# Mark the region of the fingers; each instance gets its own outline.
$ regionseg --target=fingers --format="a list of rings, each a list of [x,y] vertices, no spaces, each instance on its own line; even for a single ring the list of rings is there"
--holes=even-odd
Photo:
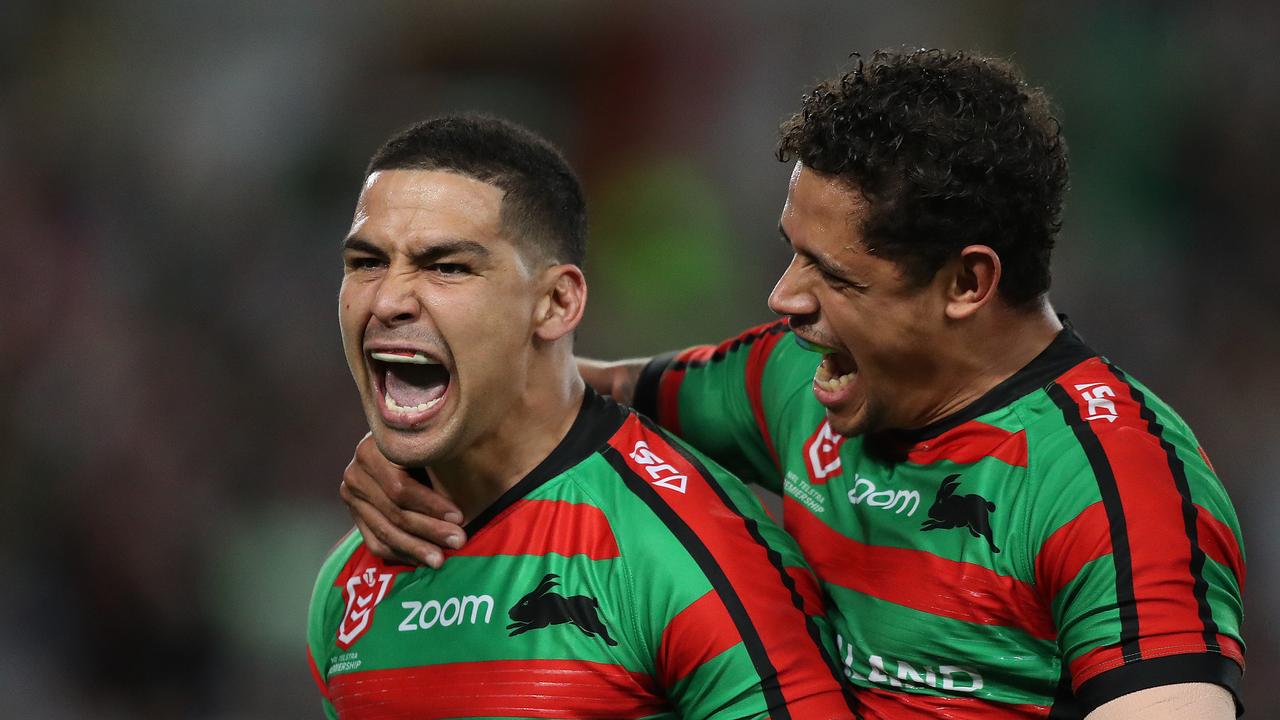
[[[339,492],[371,552],[385,560],[440,567],[444,558],[443,548],[459,549],[465,541],[465,533],[460,526],[463,516],[456,506],[433,489],[411,477],[405,469],[391,463],[379,452],[369,434],[357,446],[356,454],[345,470]]]
[[[388,562],[412,565],[425,565],[424,559],[407,557],[393,550],[381,540],[371,531],[366,523],[362,520],[354,509],[349,508],[358,531],[360,532],[366,546],[373,554]]]
[[[369,502],[348,493],[343,493],[354,521],[370,551],[384,560],[414,565],[424,565],[437,569],[443,564],[443,554],[439,546],[401,530],[389,521],[385,515]]]
[[[388,506],[383,499],[401,510],[415,512],[440,519],[455,526],[462,524],[463,516],[457,506],[425,484],[414,479],[405,469],[390,462],[381,453],[369,434],[357,446],[355,456],[344,474],[344,480],[355,493],[384,509]]]

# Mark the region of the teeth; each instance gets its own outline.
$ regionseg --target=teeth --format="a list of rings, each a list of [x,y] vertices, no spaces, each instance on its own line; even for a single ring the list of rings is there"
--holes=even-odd
[[[856,371],[838,376],[833,376],[832,372],[828,365],[827,361],[820,363],[815,373],[814,382],[819,388],[829,392],[834,392],[844,388],[855,378]]]
[[[371,352],[371,357],[382,362],[416,364],[423,365],[440,364],[439,362],[421,353],[395,352]]]
[[[409,407],[400,406],[391,396],[388,392],[384,392],[384,403],[388,409],[398,413],[421,412],[430,409],[439,403],[443,399],[443,395],[428,402]]]
[[[852,381],[856,373],[851,373],[835,378],[823,378],[815,377],[815,384],[820,388],[826,391],[833,392],[842,389]]]

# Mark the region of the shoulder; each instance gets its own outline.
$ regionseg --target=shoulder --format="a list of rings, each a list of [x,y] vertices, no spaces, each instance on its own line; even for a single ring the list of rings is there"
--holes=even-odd
[[[1236,575],[1243,575],[1237,520],[1227,494],[1184,420],[1145,387],[1102,357],[1094,357],[1077,365],[1046,386],[1043,394],[1020,407],[1026,421],[1030,478],[1036,498],[1031,507],[1032,530],[1048,541],[1046,547],[1080,548],[1081,533],[1095,538],[1099,547],[1125,540],[1125,536],[1166,538],[1171,542],[1189,536],[1233,567]]]
[[[1102,357],[1092,357],[1069,370],[1045,387],[1043,399],[1027,413],[1028,442],[1031,462],[1041,470],[1040,481],[1056,484],[1075,478],[1095,484],[1141,478],[1152,484],[1162,479],[1196,488],[1221,487],[1191,430],[1177,413],[1131,376]]]
[[[619,479],[614,485],[630,510],[622,519],[633,525],[643,524],[658,527],[679,546],[677,550],[703,565],[739,553],[745,548],[765,543],[774,544],[773,525],[768,519],[758,498],[736,477],[707,457],[642,416],[633,414],[600,452]],[[640,555],[653,556],[659,545],[654,538],[644,538]],[[620,537],[620,543],[631,544],[632,538]],[[658,561],[668,562],[658,554]]]
[[[355,554],[364,547],[363,539],[359,532],[353,527],[330,548],[318,574],[313,592],[313,598],[321,598],[329,588],[334,586]]]
[[[603,488],[600,482],[592,482],[583,489],[591,493],[613,495],[612,501],[605,501],[616,514],[631,511],[632,515],[656,518],[671,534],[679,536],[699,512],[706,509],[706,503],[722,493],[714,464],[687,445],[643,416],[633,412],[599,452],[609,469],[613,481]]]

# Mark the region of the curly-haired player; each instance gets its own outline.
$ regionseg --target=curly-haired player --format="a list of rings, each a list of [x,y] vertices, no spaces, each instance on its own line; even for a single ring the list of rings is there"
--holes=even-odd
[[[866,716],[893,718],[1231,718],[1244,659],[1240,632],[1244,567],[1238,520],[1223,487],[1187,424],[1146,387],[1086,345],[1048,303],[1049,260],[1067,181],[1066,149],[1045,97],[1006,63],[953,51],[879,52],[852,71],[813,90],[784,129],[778,157],[795,163],[779,228],[794,254],[768,300],[782,319],[724,342],[640,361],[579,364],[588,382],[639,408],[730,469],[783,495],[784,523],[823,582],[845,676],[857,686]],[[381,489],[398,475],[365,450],[346,472],[347,492],[389,506]],[[416,513],[400,514],[397,531],[366,502],[355,511],[411,553],[404,529],[431,539]],[[397,496],[402,509],[424,509],[429,494],[421,490]]]

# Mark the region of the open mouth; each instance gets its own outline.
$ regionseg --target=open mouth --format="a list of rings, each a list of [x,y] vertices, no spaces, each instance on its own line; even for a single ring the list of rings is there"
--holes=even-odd
[[[450,383],[450,374],[440,361],[419,351],[411,349],[380,349],[369,353],[375,380],[375,389],[381,395],[382,414],[390,423],[412,425],[422,422],[440,405],[447,393]]]
[[[856,379],[857,371],[857,364],[850,355],[838,352],[824,353],[822,360],[815,373],[814,380],[814,386],[828,393],[837,393],[843,390]]]

